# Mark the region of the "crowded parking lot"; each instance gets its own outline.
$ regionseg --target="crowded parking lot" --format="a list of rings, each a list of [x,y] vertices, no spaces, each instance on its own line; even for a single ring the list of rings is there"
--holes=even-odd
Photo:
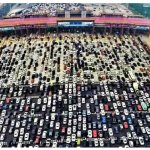
[[[149,108],[150,98],[150,81],[149,74],[150,72],[148,48],[141,39],[141,36],[127,35],[91,33],[79,32],[73,33],[60,33],[34,34],[18,36],[17,35],[3,36],[0,42],[1,51],[0,64],[1,73],[0,80],[1,85],[0,92],[1,99],[0,104],[0,143],[2,147],[95,147],[150,147],[150,130],[149,125],[150,119]]]

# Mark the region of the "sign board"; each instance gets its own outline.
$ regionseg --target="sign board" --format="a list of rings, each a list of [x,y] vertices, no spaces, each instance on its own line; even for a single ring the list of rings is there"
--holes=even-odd
[[[58,26],[69,27],[75,27],[80,26],[78,27],[83,26],[93,26],[93,22],[91,21],[85,21],[87,22],[79,21],[69,21],[65,22],[58,22]]]

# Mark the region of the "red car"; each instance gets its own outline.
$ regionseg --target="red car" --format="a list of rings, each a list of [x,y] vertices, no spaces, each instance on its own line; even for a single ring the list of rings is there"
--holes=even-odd
[[[77,72],[77,77],[80,77],[80,72]]]
[[[123,125],[126,130],[128,127],[128,123],[126,122],[124,122]]]
[[[29,106],[27,106],[29,105],[25,106],[25,111],[29,111]]]
[[[39,144],[40,142],[40,136],[36,136],[36,138],[34,142],[35,144]]]
[[[64,134],[66,132],[66,128],[64,127],[62,127],[61,132]]]
[[[142,111],[142,109],[141,105],[137,105],[138,111]]]
[[[140,71],[143,72],[146,70],[144,68],[140,68]]]
[[[11,100],[11,98],[6,98],[6,103],[9,104]]]
[[[80,86],[78,84],[77,89],[77,91],[80,91]]]
[[[109,109],[108,105],[106,103],[104,106],[105,111],[108,111]]]
[[[97,138],[98,135],[97,130],[93,130],[92,132],[93,138]]]

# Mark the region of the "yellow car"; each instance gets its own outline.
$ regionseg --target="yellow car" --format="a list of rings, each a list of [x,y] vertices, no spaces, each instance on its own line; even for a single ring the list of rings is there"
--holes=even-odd
[[[76,141],[78,146],[80,145],[80,137],[79,139],[78,137]]]

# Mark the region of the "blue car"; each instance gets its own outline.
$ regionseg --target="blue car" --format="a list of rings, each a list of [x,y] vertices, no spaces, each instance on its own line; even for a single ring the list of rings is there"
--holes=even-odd
[[[102,123],[105,124],[106,124],[106,117],[104,115],[102,118]]]
[[[114,133],[119,134],[119,131],[117,126],[116,126],[112,129],[114,129]]]
[[[8,105],[3,105],[3,109],[5,110],[8,109]]]
[[[132,119],[128,117],[127,120],[128,120],[128,124],[131,125],[132,123]]]

